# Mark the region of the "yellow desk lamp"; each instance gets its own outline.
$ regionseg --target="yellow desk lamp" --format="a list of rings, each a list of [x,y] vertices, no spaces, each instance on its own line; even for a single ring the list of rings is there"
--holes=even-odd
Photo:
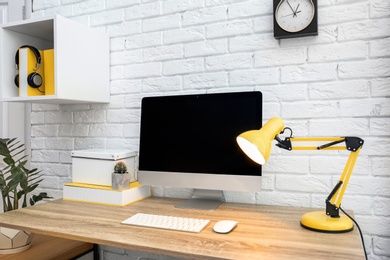
[[[353,223],[351,219],[344,215],[339,215],[339,210],[343,196],[353,170],[356,160],[364,142],[361,138],[355,137],[306,137],[298,138],[292,137],[292,130],[288,127],[284,128],[284,123],[281,118],[275,117],[269,120],[260,130],[250,130],[241,134],[237,138],[237,142],[240,147],[246,154],[250,158],[257,163],[262,165],[266,163],[271,153],[271,141],[276,140],[277,146],[283,149],[290,150],[347,150],[351,152],[346,165],[339,181],[330,193],[326,200],[326,211],[320,211],[307,213],[302,216],[301,221],[301,225],[306,228],[311,230],[325,232],[334,232],[339,233],[352,231],[353,227]],[[329,142],[319,146],[304,146],[292,147],[292,142]],[[278,135],[283,134],[285,130],[289,130],[291,135],[283,140]],[[336,146],[334,145],[345,142],[345,146]]]

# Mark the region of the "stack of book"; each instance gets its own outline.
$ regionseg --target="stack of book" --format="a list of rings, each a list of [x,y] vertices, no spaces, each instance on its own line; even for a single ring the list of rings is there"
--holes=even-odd
[[[151,191],[149,185],[142,185],[137,182],[132,182],[129,189],[123,190],[115,190],[110,186],[97,185],[81,183],[73,182],[64,185],[63,190],[63,199],[66,200],[94,203],[107,205],[120,206],[124,206],[138,201],[147,198],[151,196]]]

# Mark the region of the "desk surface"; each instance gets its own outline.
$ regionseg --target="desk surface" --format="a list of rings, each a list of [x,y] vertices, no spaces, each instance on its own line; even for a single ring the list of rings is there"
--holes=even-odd
[[[107,206],[59,200],[45,203],[5,213],[0,215],[0,225],[19,228],[47,235],[93,243],[185,258],[218,259],[289,259],[293,255],[295,259],[364,259],[363,251],[357,230],[348,233],[338,234],[319,233],[307,230],[300,226],[300,217],[311,209],[304,208],[285,207],[224,203],[216,211],[207,211],[180,209],[173,207],[181,200],[161,198],[150,198],[124,207]],[[197,217],[211,220],[210,224],[199,234],[167,230],[138,227],[120,224],[121,221],[138,212],[167,215],[174,215],[186,217]],[[224,219],[232,219],[239,222],[237,228],[229,234],[218,234],[212,231],[212,227],[217,221]]]

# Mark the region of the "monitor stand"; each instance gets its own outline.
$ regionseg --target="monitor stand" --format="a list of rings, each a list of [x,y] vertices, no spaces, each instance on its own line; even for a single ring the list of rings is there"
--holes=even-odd
[[[175,206],[177,207],[175,208],[197,209],[204,210],[213,210],[217,209],[219,205],[223,202],[225,202],[223,191],[219,190],[210,190],[194,189],[193,191],[192,198],[181,203]]]

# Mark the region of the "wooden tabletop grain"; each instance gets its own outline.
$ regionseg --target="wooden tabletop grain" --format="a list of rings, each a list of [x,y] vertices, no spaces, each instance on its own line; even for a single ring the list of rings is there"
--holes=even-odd
[[[300,219],[303,214],[313,210],[306,208],[285,207],[228,203],[223,203],[217,210],[211,211],[180,209],[173,207],[182,200],[152,197],[124,207],[109,206],[60,200],[53,201],[5,213],[0,215],[0,225],[22,229],[46,235],[128,249],[137,250],[159,254],[191,259],[331,259],[364,259],[362,246],[357,230],[348,233],[338,234],[323,233],[306,230],[300,226]],[[199,234],[168,230],[130,226],[119,223],[134,214],[140,212],[144,213],[203,218],[211,220],[210,224]],[[218,221],[225,219],[239,221],[237,228],[229,234],[218,234],[213,231],[213,225]]]

